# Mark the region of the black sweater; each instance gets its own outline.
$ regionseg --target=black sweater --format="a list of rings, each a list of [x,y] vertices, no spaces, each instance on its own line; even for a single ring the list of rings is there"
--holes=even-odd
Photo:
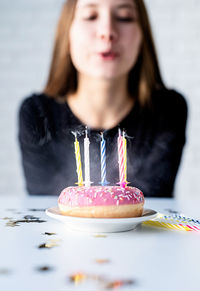
[[[129,113],[119,125],[121,129],[125,129],[128,136],[127,141],[127,178],[131,185],[139,188],[143,191],[145,196],[160,197],[172,197],[175,179],[180,162],[183,147],[185,143],[185,131],[187,116],[187,105],[184,98],[175,91],[163,89],[152,93],[152,103],[150,107],[141,108],[137,102]],[[74,137],[71,131],[77,131],[81,132],[85,127],[76,116],[74,116],[67,103],[60,103],[54,99],[42,94],[35,94],[30,97],[25,99],[21,105],[19,113],[19,140],[22,157],[22,161],[26,182],[27,190],[29,194],[40,194],[59,195],[61,190],[67,186],[73,185],[77,182],[76,165],[74,150]],[[104,137],[106,141],[107,162],[107,179],[111,185],[115,185],[119,180],[117,148],[118,126],[104,132]],[[99,131],[91,129],[89,130],[90,146],[90,169],[92,185],[98,185],[101,180],[100,161],[100,138]],[[82,166],[84,165],[83,154],[83,145],[84,133],[78,139],[80,143],[82,162]],[[84,177],[84,166],[83,168],[83,179]]]

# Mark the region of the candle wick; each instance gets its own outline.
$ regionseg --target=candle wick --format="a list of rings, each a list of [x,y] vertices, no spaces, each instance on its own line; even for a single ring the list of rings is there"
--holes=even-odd
[[[71,132],[76,138],[76,132],[72,131]]]
[[[85,130],[86,138],[88,137],[87,132],[87,125]]]

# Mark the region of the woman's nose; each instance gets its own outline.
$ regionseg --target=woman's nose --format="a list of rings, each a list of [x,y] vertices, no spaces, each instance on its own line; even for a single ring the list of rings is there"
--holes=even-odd
[[[109,18],[105,20],[100,22],[99,24],[98,33],[98,37],[103,40],[105,41],[112,42],[116,40],[118,36],[116,28],[114,23],[112,19],[110,18]]]

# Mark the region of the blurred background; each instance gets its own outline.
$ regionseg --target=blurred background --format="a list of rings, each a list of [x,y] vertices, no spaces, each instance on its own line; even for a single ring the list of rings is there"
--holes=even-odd
[[[0,0],[0,116],[0,195],[25,195],[25,190],[17,138],[18,130],[18,109],[23,99],[34,92],[40,92],[45,84],[49,67],[53,44],[55,28],[62,4],[65,0]],[[181,165],[176,182],[175,193],[176,197],[185,199],[189,196],[200,199],[200,187],[199,183],[200,167],[200,98],[199,94],[200,84],[200,4],[200,0],[170,0],[166,1],[154,0],[145,0],[148,10],[156,44],[162,75],[167,86],[177,90],[185,96],[189,107],[189,116],[187,130],[187,141]]]

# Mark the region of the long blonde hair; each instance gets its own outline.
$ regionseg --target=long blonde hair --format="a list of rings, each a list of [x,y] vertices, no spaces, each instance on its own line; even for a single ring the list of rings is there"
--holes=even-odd
[[[76,92],[77,86],[77,72],[71,60],[69,49],[69,30],[74,17],[77,0],[68,0],[64,3],[58,23],[57,28],[52,59],[47,83],[44,89],[44,93],[54,98],[61,97],[65,98],[67,94]],[[143,0],[134,0],[138,14],[138,19],[143,35],[143,40],[140,53],[137,62],[129,73],[128,84],[128,90],[130,95],[138,99],[139,103],[142,105],[149,103],[152,91],[156,89],[165,87],[161,77],[154,43],[151,29],[146,9]]]

